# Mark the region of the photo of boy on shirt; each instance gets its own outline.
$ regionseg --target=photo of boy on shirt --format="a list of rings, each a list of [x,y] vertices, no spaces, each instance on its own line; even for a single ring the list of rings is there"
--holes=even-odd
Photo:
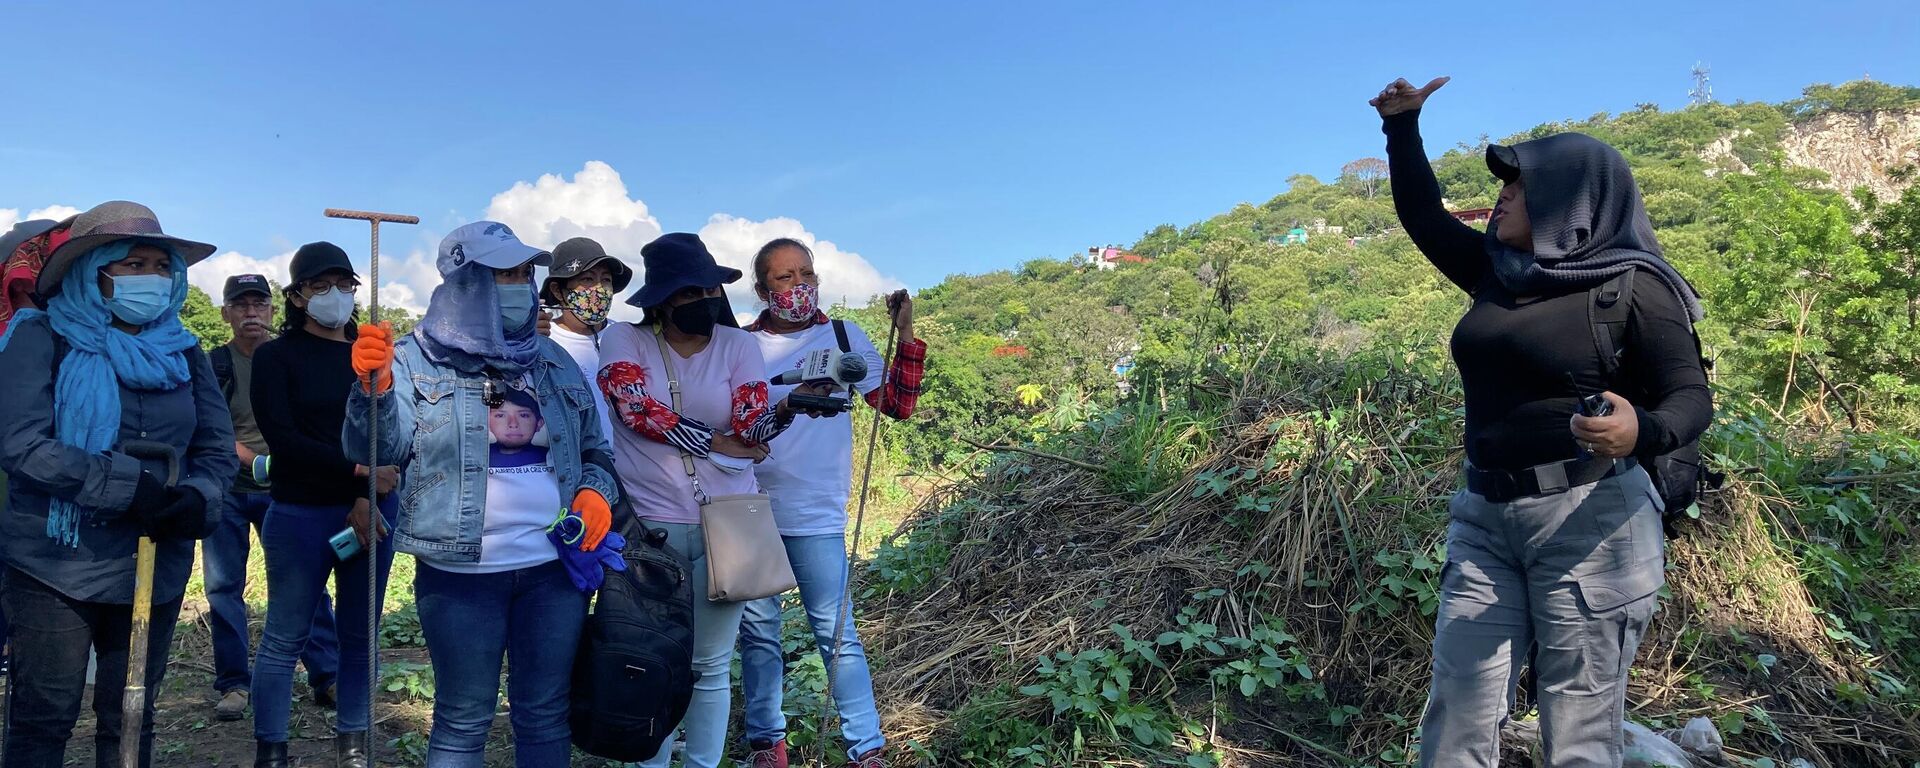
[[[500,405],[490,409],[488,423],[492,441],[490,448],[490,466],[495,468],[543,465],[547,463],[548,449],[545,444],[545,424],[538,401],[533,394],[515,389],[507,389]]]

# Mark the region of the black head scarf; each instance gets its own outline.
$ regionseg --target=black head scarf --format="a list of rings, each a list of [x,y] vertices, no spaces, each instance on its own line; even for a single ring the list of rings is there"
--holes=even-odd
[[[1625,158],[1611,146],[1585,134],[1565,133],[1508,146],[1490,146],[1486,160],[1496,176],[1508,181],[1519,179],[1524,187],[1527,213],[1532,225],[1533,253],[1521,252],[1500,242],[1490,228],[1486,240],[1495,275],[1508,290],[1522,296],[1596,285],[1639,266],[1660,276],[1695,322],[1705,315],[1697,293],[1664,258]]]

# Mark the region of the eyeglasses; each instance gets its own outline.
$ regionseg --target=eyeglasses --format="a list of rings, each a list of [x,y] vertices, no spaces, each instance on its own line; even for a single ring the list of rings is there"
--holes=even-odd
[[[315,279],[301,284],[300,289],[305,296],[312,298],[325,295],[335,290],[351,295],[357,292],[360,284],[356,281],[349,278],[337,280]]]

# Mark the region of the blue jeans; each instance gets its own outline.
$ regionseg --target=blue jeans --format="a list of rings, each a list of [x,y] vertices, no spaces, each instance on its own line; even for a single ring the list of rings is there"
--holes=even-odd
[[[255,738],[266,742],[287,742],[295,658],[307,647],[315,611],[322,600],[328,575],[336,578],[338,605],[339,664],[336,732],[357,733],[368,730],[369,610],[378,618],[379,600],[369,607],[366,551],[345,562],[338,561],[328,540],[345,527],[349,505],[309,506],[275,501],[262,525],[261,542],[266,555],[269,595],[267,617],[256,660],[252,692]],[[377,594],[384,596],[393,553],[389,538],[377,544]],[[381,513],[391,527],[396,506],[391,495],[381,501]]]
[[[426,765],[430,768],[477,768],[482,765],[488,732],[495,715],[503,655],[508,663],[508,694],[515,744],[515,764],[521,768],[563,768],[570,763],[569,695],[573,662],[588,605],[588,595],[575,587],[558,560],[518,570],[481,574],[446,572],[421,559],[415,578],[416,604],[435,674],[436,692]]]
[[[798,584],[798,591],[822,659],[833,672],[833,694],[850,760],[884,746],[868,660],[855,631],[851,612],[841,616],[848,566],[844,535],[829,534],[783,538]],[[745,735],[749,741],[784,739],[787,725],[783,709],[784,658],[781,640],[781,598],[777,596],[747,603],[739,641],[742,663]],[[830,658],[835,622],[843,622],[837,662]]]
[[[244,599],[251,529],[262,524],[272,500],[266,493],[228,493],[217,528],[202,542],[203,568],[213,646],[215,671],[214,690],[223,694],[233,689],[251,689],[250,660],[251,656],[247,606]],[[338,642],[330,599],[323,587],[319,604],[312,616],[312,630],[301,656],[311,686],[318,691],[333,681],[338,665]]]
[[[648,521],[647,525],[668,532],[668,543],[691,560],[694,597],[694,646],[692,650],[692,669],[696,676],[690,708],[681,725],[685,735],[685,747],[682,759],[684,768],[717,768],[725,750],[731,702],[731,661],[745,604],[734,602],[716,603],[706,599],[708,576],[703,530],[700,525]],[[670,739],[655,756],[641,764],[646,768],[665,768],[670,762],[672,750]]]

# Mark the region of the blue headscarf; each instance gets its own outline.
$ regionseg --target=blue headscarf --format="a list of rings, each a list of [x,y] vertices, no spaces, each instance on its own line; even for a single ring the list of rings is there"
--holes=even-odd
[[[92,454],[108,451],[115,445],[121,424],[120,386],[146,391],[168,391],[186,384],[192,376],[185,352],[200,342],[180,324],[179,312],[188,293],[185,262],[170,246],[158,245],[170,255],[173,288],[169,310],[135,334],[116,331],[112,326],[113,316],[96,282],[101,268],[126,258],[139,241],[123,240],[98,247],[78,258],[61,281],[61,291],[49,301],[46,311],[53,330],[71,346],[61,364],[54,384],[55,438]],[[77,546],[81,508],[70,500],[51,498],[46,535],[69,546]]]
[[[493,269],[475,261],[467,261],[457,267],[444,257],[438,265],[444,279],[433,291],[427,312],[416,331],[430,360],[470,373],[491,367],[504,374],[517,374],[530,370],[540,357],[535,322],[509,334],[503,329]],[[535,288],[531,284],[524,287],[531,293]]]

